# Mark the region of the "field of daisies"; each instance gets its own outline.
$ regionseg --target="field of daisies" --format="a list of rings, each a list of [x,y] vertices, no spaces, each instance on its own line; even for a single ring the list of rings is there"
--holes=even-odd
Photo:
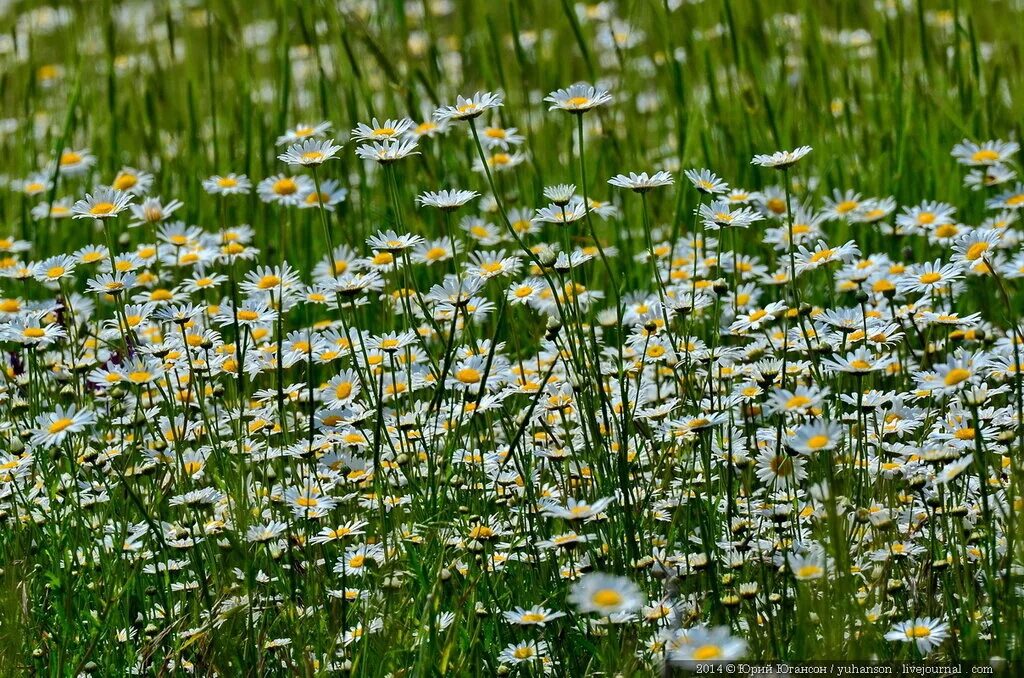
[[[877,0],[854,3],[714,0],[346,0],[234,2],[4,0],[0,13],[0,675],[682,676],[739,661],[977,662],[1011,672],[1024,649],[1024,271],[1021,113],[1024,108],[1024,5],[1018,0]]]

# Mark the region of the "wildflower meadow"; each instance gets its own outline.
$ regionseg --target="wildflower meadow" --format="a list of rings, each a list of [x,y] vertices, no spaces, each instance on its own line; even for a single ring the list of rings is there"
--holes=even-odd
[[[1024,112],[1024,3],[1019,0],[604,0],[90,0],[2,0],[0,16],[0,676],[682,676],[765,662],[968,663],[1009,676],[1024,668],[1024,297],[1022,126]]]

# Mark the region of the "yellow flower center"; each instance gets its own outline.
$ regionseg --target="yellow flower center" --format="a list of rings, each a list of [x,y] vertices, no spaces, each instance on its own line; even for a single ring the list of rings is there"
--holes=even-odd
[[[57,434],[62,432],[68,428],[73,424],[73,420],[70,418],[61,418],[52,422],[47,430],[51,434]]]
[[[1000,157],[998,152],[992,149],[980,149],[971,155],[972,161],[981,163],[984,162],[990,162],[997,161]]]
[[[944,380],[945,386],[954,386],[968,379],[971,375],[969,370],[962,368],[955,368],[950,370]]]
[[[693,659],[699,661],[707,661],[717,659],[722,656],[722,651],[720,647],[716,645],[710,644],[701,646],[695,649],[692,654]]]
[[[494,536],[494,531],[490,528],[486,526],[474,526],[469,532],[469,537],[474,540],[485,539]]]
[[[613,589],[601,589],[592,594],[592,602],[599,607],[612,607],[620,605],[623,601],[623,597],[621,593]]]
[[[112,187],[119,190],[127,190],[135,186],[138,182],[138,178],[134,175],[127,173],[122,173],[117,176],[113,182]]]
[[[812,401],[808,397],[801,395],[795,395],[788,400],[785,405],[786,409],[797,409],[807,405]]]
[[[817,450],[822,448],[826,446],[829,442],[829,438],[824,435],[817,435],[812,437],[807,441],[807,445],[810,449]]]
[[[974,428],[967,427],[969,428],[958,429],[954,435],[957,439],[962,441],[973,440],[976,432]]]
[[[273,192],[279,195],[292,195],[298,191],[298,185],[292,178],[283,178],[278,180],[274,183],[272,188]]]
[[[989,243],[985,242],[979,242],[972,245],[965,254],[966,260],[975,261],[984,255],[989,248]]]
[[[115,204],[108,202],[101,202],[93,205],[89,210],[90,214],[99,216],[111,214],[115,208]]]
[[[821,576],[823,572],[822,568],[817,565],[809,564],[811,565],[805,565],[799,568],[795,573],[798,578],[811,578]]]
[[[278,286],[281,282],[281,280],[277,275],[269,274],[260,278],[258,282],[258,288],[264,290],[271,289]]]
[[[455,376],[461,383],[470,384],[478,383],[481,379],[482,375],[478,370],[471,368],[463,368],[456,372]]]

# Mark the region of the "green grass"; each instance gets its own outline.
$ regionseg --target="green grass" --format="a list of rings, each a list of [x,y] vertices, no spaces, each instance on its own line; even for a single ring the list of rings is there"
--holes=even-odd
[[[878,225],[826,220],[822,239],[905,264],[962,261],[951,240],[891,232],[896,215],[927,200],[949,202],[964,236],[995,214],[985,201],[1018,183],[971,191],[950,151],[960,140],[1020,139],[1023,86],[1019,3],[845,2],[625,1],[595,8],[550,0],[427,2],[97,2],[11,2],[0,19],[0,171],[12,185],[0,193],[0,336],[5,360],[0,408],[0,675],[124,675],[132,666],[153,674],[424,676],[542,673],[539,661],[512,665],[497,658],[513,642],[546,641],[547,668],[557,675],[648,675],[661,669],[663,654],[646,650],[657,635],[706,625],[743,641],[745,660],[920,659],[916,645],[884,639],[895,623],[932,616],[949,627],[930,660],[1021,659],[1020,532],[1021,387],[1014,347],[1021,308],[1018,231],[1008,228],[990,254],[998,275],[970,274],[934,296],[835,286],[851,275],[832,264],[780,285],[733,273],[734,256],[751,257],[769,273],[790,269],[789,251],[764,243],[766,228],[792,229],[783,209],[744,229],[727,230],[696,257],[708,308],[662,315],[658,300],[690,298],[693,238],[706,232],[693,212],[707,201],[682,173],[707,166],[730,183],[819,211],[835,189],[894,199],[899,207]],[[220,307],[230,320],[219,324],[210,310],[186,329],[149,311],[131,333],[118,328],[122,302],[86,291],[105,263],[81,263],[58,287],[19,273],[23,265],[109,241],[121,255],[156,243],[155,227],[128,228],[128,213],[110,221],[110,236],[91,219],[32,218],[33,207],[54,199],[79,199],[128,165],[155,175],[149,195],[184,202],[172,218],[203,229],[205,266],[147,261],[140,293],[176,289],[174,300]],[[372,258],[366,239],[389,229],[434,240],[455,233],[460,257],[501,249],[522,260],[519,274],[490,280],[455,318],[428,298],[431,288],[459,268],[453,260],[382,271],[383,289],[358,295],[359,305],[296,304],[254,335],[230,317],[247,272],[286,260],[308,285],[333,244]],[[418,154],[386,166],[359,160],[348,131],[374,117],[422,121],[473,91],[503,92],[504,103],[474,123],[519,129],[523,164],[490,176],[473,169],[481,153],[465,121],[419,143]],[[212,174],[313,175],[278,160],[284,130],[324,121],[344,149],[316,172],[349,191],[332,213],[263,203],[257,194],[213,197],[201,185]],[[900,368],[861,377],[827,369],[828,361],[854,350],[857,338],[835,332],[810,350],[798,345],[810,326],[825,335],[821,312],[838,307],[892,322],[903,338],[876,350]],[[581,569],[627,577],[654,603],[679,603],[675,618],[606,625],[568,601]],[[325,363],[273,364],[291,332],[313,328],[322,334],[419,332],[411,346],[371,364],[361,348]],[[543,188],[563,182],[615,208],[615,215],[540,227],[517,243],[505,221],[549,204]],[[755,474],[762,449],[791,464],[790,434],[817,421],[834,422],[842,442],[810,456],[794,497]],[[572,280],[604,295],[589,304],[563,298],[563,316],[503,301],[508,287],[526,278],[564,290]],[[762,293],[747,311],[777,300],[801,311],[748,334],[723,332],[734,321],[733,291],[746,282]],[[315,468],[338,504],[319,520],[294,513],[282,496]],[[594,82],[614,99],[581,117],[549,109],[544,96],[578,81]],[[466,366],[463,351],[480,354],[472,369],[501,378],[487,393],[496,397],[521,379],[532,386],[495,402],[436,382]],[[32,196],[19,187],[31,173],[54,171],[63,148],[93,152],[96,166]],[[309,418],[327,409],[325,384],[344,369],[361,389],[341,430]],[[544,491],[579,499],[616,498],[596,521],[546,517],[536,507]],[[923,395],[916,370],[942,370],[961,346],[976,356],[969,380]],[[772,392],[800,384],[831,389],[814,410],[775,415],[768,406]],[[451,215],[415,204],[416,195],[443,188],[475,189],[481,196]],[[822,579],[798,580],[787,557],[804,542],[822,547],[829,571]],[[40,440],[58,407],[91,411],[96,419],[55,444]],[[669,170],[675,183],[638,196],[606,183],[615,174]],[[982,317],[972,333],[893,311],[909,304]],[[34,307],[69,335],[38,349],[19,330]],[[250,224],[254,257],[225,264],[219,232]],[[814,151],[785,173],[752,165],[752,156],[808,144]],[[509,624],[501,612],[537,604],[567,614],[540,627]],[[357,544],[386,551],[361,574],[341,576],[334,566]],[[568,271],[549,266],[542,243],[600,254]],[[151,384],[131,384],[126,362],[148,352],[162,369]],[[314,546],[310,537],[351,520],[366,520],[365,534]],[[503,242],[483,245],[458,226],[469,215],[492,224]],[[198,270],[225,276],[217,288],[186,294],[181,285]],[[556,553],[536,545],[572,529],[592,540]],[[895,407],[860,408],[857,397],[869,388],[900,395]],[[216,506],[180,506],[171,499],[206,487],[220,493]],[[975,460],[947,486],[934,483],[935,473],[971,452]],[[95,367],[122,371],[123,385],[97,387],[86,380]],[[657,284],[647,253],[676,236],[678,262],[659,254]],[[285,525],[269,542],[251,543],[246,531],[272,520]],[[372,492],[405,499],[390,512],[359,501]],[[734,438],[754,462],[729,463],[718,452]],[[418,389],[382,398],[382,385],[414,376]],[[890,410],[920,426],[880,435]],[[872,552],[912,541],[911,556],[871,559]],[[184,351],[180,338],[205,328],[220,333]],[[220,359],[253,366],[263,355],[263,369],[242,379]],[[651,343],[676,343],[675,361],[650,355]],[[892,474],[858,469],[867,457],[896,465]],[[726,396],[751,384],[765,392],[742,404]],[[900,454],[947,450],[914,468]],[[719,542],[730,541],[748,560],[734,566]],[[603,36],[626,25],[633,36],[613,46]],[[774,357],[797,369],[784,377],[762,361]],[[568,409],[555,405],[562,384],[575,387]],[[683,422],[717,416],[722,420],[689,433]],[[455,461],[464,449],[487,456],[488,464]],[[1002,388],[973,404],[967,387]],[[258,452],[284,448],[297,454],[263,459]],[[702,348],[726,350],[726,360],[709,360]],[[376,464],[372,478],[349,474]],[[1004,164],[1019,171],[1019,149]],[[490,539],[479,525],[504,528]]]

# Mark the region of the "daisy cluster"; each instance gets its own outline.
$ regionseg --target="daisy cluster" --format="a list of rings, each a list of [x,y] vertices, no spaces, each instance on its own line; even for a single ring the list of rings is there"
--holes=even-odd
[[[601,128],[616,112],[615,87],[577,82],[512,111],[500,90],[453,96],[415,120],[389,109],[342,127],[311,117],[267,138],[278,163],[257,177],[240,170],[170,181],[146,159],[119,168],[100,153],[61,141],[32,174],[7,182],[25,206],[25,223],[0,237],[0,547],[28,555],[0,565],[24,580],[25,648],[80,673],[98,651],[127,672],[243,675],[251,667],[292,674],[398,675],[424,665],[455,674],[583,675],[597,669],[639,675],[707,662],[780,657],[956,658],[962,646],[1014,648],[1020,625],[1024,393],[1019,288],[1024,266],[1019,215],[1024,203],[1016,141],[961,141],[943,161],[977,200],[962,207],[924,194],[909,202],[824,183],[814,168],[836,161],[805,145],[742,159],[759,188],[741,186],[712,169],[664,163],[596,173]],[[564,129],[562,174],[535,180],[527,114]],[[63,657],[52,617],[72,619],[81,655]],[[607,17],[610,53],[641,37]],[[82,245],[58,252],[59,233],[74,230]],[[81,606],[97,586],[102,610]]]

